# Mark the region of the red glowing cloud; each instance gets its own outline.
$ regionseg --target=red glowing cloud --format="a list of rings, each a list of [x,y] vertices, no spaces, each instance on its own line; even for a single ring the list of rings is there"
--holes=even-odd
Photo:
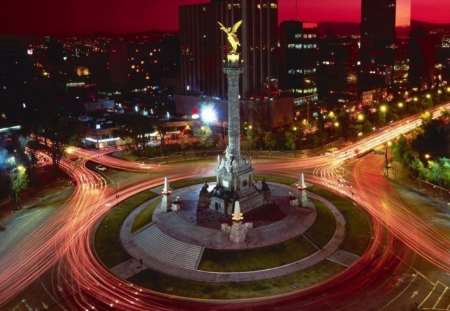
[[[22,1],[8,1],[2,4],[2,10],[0,10],[0,33],[89,33],[101,31],[120,33],[143,31],[154,29],[173,30],[178,29],[178,6],[192,4],[210,2],[206,0],[136,0],[122,1],[114,0],[106,2],[85,0],[70,1],[50,0],[35,1],[30,0]],[[279,0],[279,13],[280,21],[288,19],[296,19],[306,21],[341,21],[360,22],[360,0],[322,0],[318,1],[296,0]],[[412,0],[412,19],[435,23],[450,23],[450,0]]]

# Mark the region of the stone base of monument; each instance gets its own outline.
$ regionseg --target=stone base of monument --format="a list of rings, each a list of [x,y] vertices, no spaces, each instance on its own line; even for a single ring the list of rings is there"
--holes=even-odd
[[[181,207],[181,203],[180,198],[178,195],[172,203],[171,208],[172,211],[179,211]]]
[[[248,231],[252,228],[252,223],[251,223],[234,222],[231,227],[230,232],[230,240],[235,243],[240,243],[245,242]]]
[[[242,191],[239,191],[238,194],[241,210],[244,213],[259,207],[264,204],[264,194],[259,192],[254,187],[250,187]],[[231,215],[233,211],[231,202],[232,194],[227,191],[219,192],[221,191],[216,191],[212,196],[210,200],[209,208],[225,215]]]
[[[249,222],[244,223],[240,222],[234,222],[231,226],[225,223],[221,224],[221,231],[226,232],[224,233],[230,234],[230,240],[235,243],[240,243],[245,242],[247,234],[252,228],[253,230],[253,223]]]
[[[207,208],[209,207],[211,202],[211,198],[209,192],[205,192],[201,191],[199,195],[199,197],[197,205],[198,208]]]
[[[239,196],[239,200],[241,211],[244,214],[251,210],[252,210],[261,206],[264,204],[264,195],[258,191],[253,187],[249,187],[243,191],[239,191],[238,196]],[[227,211],[231,214],[232,212],[231,210]],[[231,209],[231,204],[230,207]]]
[[[307,207],[309,202],[308,201],[307,195],[305,190],[302,190],[301,193],[301,206],[303,207]]]
[[[299,206],[299,200],[296,198],[291,198],[289,201],[290,206],[296,207]]]
[[[161,210],[164,212],[168,212],[170,211],[171,201],[170,195],[163,195],[161,205]]]

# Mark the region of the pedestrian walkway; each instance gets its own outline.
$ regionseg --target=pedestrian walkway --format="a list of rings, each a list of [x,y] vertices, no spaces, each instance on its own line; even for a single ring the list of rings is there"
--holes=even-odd
[[[194,280],[209,282],[237,282],[267,279],[286,275],[306,269],[324,260],[331,260],[348,267],[360,257],[338,249],[345,237],[345,218],[332,203],[317,195],[308,192],[308,197],[320,201],[330,209],[336,220],[336,229],[334,235],[326,245],[315,253],[305,258],[279,267],[256,271],[222,273],[197,270],[205,242],[217,240],[224,245],[228,244],[228,236],[219,230],[197,226],[189,222],[181,216],[180,212],[171,212],[158,216],[156,220],[133,235],[130,229],[135,218],[143,208],[157,198],[143,204],[129,215],[121,229],[121,242],[130,255],[136,259],[125,262],[113,268],[113,272],[122,277],[127,278],[140,271],[135,263],[142,260],[143,268],[150,268],[172,276]],[[249,240],[251,235],[257,236],[262,246],[273,237],[278,237],[272,240],[273,244],[279,243],[278,239],[282,241],[289,239],[292,231],[286,229],[300,227],[292,220],[297,218],[287,215],[284,219],[255,229],[249,233]],[[276,185],[271,184],[274,193],[285,193],[287,189],[292,192],[296,188],[278,184]],[[283,211],[290,210],[294,215],[303,209],[298,207],[282,206]],[[189,188],[184,188],[178,195],[184,192],[192,194],[194,192]],[[184,232],[184,239],[178,239],[180,232]],[[314,211],[313,206],[308,207]],[[172,236],[168,234],[175,234],[178,236]],[[304,216],[308,217],[308,212]],[[133,265],[130,270],[129,265]],[[203,238],[202,242],[198,241]],[[261,246],[256,243],[257,247]]]
[[[203,247],[197,245],[189,244],[173,238],[165,234],[153,223],[134,234],[132,238],[135,245],[144,252],[155,258],[156,260],[169,263],[174,266],[189,269],[197,269],[203,251]]]
[[[230,241],[229,235],[220,230],[220,217],[217,221],[212,219],[217,213],[209,210],[198,212],[196,205],[199,192],[199,186],[197,185],[174,191],[172,196],[180,196],[182,203],[182,210],[177,212],[164,213],[160,210],[156,210],[153,216],[153,220],[162,232],[180,241],[213,249],[244,249],[268,246],[280,243],[300,235],[304,233],[314,222],[316,217],[316,213],[313,205],[303,208],[292,208],[289,204],[286,193],[293,191],[292,187],[280,185],[271,184],[271,188],[274,202],[279,206],[281,211],[285,216],[281,220],[268,223],[262,226],[255,226],[248,234],[245,242],[237,244]],[[198,219],[211,217],[210,222]],[[206,227],[196,224],[199,222],[203,223]],[[224,222],[230,221],[227,218],[223,217]]]

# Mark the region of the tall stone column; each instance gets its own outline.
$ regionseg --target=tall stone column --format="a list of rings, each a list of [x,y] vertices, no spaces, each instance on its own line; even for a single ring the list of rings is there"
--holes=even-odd
[[[239,61],[227,61],[223,69],[224,73],[227,75],[228,87],[228,152],[227,157],[232,157],[236,160],[241,160],[240,145],[240,108],[239,87],[240,75],[242,74],[243,70],[240,65]]]

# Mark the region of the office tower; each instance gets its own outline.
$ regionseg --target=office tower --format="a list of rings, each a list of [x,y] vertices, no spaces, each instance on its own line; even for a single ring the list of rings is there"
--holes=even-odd
[[[284,90],[291,90],[297,96],[308,96],[317,94],[316,76],[317,70],[317,23],[304,23],[296,21],[286,21],[280,24],[280,87]]]
[[[362,0],[361,35],[359,79],[358,83],[361,92],[363,91],[392,85],[394,74],[394,65],[403,61],[397,56],[403,54],[400,48],[406,45],[400,44],[408,40],[410,25],[411,0]]]
[[[128,52],[128,48],[125,42],[119,41],[111,42],[109,49],[109,60],[110,82],[110,86],[111,90],[118,91],[124,91],[128,90],[129,86],[129,73]]]
[[[447,36],[443,36],[438,44],[437,53],[437,59],[438,63],[442,66],[441,69],[441,79],[448,82],[449,85],[450,83],[450,35],[445,35]]]
[[[226,98],[226,82],[222,72],[222,62],[227,51],[226,34],[221,31],[217,23],[219,21],[228,27],[242,19],[243,23],[238,32],[241,44],[239,48],[244,70],[241,81],[241,97],[245,99],[262,96],[264,92],[264,86],[265,82],[275,76],[275,61],[277,45],[277,22],[278,6],[276,0],[215,0],[209,3],[185,6],[180,7],[179,15],[180,21],[181,69],[181,81],[183,88],[183,94],[190,95],[205,95],[222,98]]]
[[[410,50],[410,58],[409,75],[408,75],[410,87],[427,88],[431,87],[434,81],[434,70],[436,62],[436,53],[437,51],[436,46],[439,41],[438,35],[428,33],[423,29],[416,29],[411,31]]]
[[[356,99],[356,65],[358,58],[358,40],[351,37],[328,37],[326,38],[321,38],[318,43],[319,49],[319,55],[317,81],[319,98],[334,107],[338,103],[344,103]]]

